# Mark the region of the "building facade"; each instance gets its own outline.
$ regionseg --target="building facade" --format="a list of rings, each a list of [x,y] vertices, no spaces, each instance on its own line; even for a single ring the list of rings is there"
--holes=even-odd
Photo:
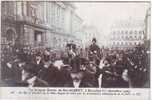
[[[84,40],[83,33],[82,29],[83,21],[76,13],[73,13],[72,16],[72,34],[74,34],[76,38],[75,40],[76,44],[77,44],[82,47],[83,47],[83,43],[84,45],[83,40]]]
[[[111,28],[110,36],[110,40],[109,44],[111,48],[115,48],[124,49],[129,48],[136,47],[136,46],[144,43],[144,39],[145,29],[144,31],[145,25],[143,20],[135,20],[129,19],[131,20],[127,20],[119,21],[115,23],[114,24]]]
[[[151,16],[150,11],[151,13],[151,8],[148,8],[146,14],[145,19],[145,23],[146,27],[145,28],[145,34],[146,32],[145,37],[146,40],[150,40],[150,35],[151,37],[150,32],[151,34],[151,29],[150,24],[151,26],[150,21],[151,23],[151,17],[150,19]]]
[[[34,47],[46,47],[58,49],[65,47],[65,46],[68,41],[75,40],[79,41],[72,32],[74,28],[72,30],[72,25],[75,20],[71,17],[76,14],[75,13],[75,9],[76,9],[74,5],[68,2],[47,1],[45,2],[37,1],[39,2],[33,1],[2,1],[2,13],[1,11],[2,17],[1,21],[2,25],[1,27],[2,31],[2,41],[1,41],[3,45],[9,45],[7,44],[11,43],[14,45],[18,45],[18,46],[22,45]]]
[[[150,6],[147,10],[145,18],[145,37],[144,35],[145,42],[144,40],[146,47],[147,48],[150,50],[150,46],[151,34],[151,15],[150,11],[151,13],[151,9]]]

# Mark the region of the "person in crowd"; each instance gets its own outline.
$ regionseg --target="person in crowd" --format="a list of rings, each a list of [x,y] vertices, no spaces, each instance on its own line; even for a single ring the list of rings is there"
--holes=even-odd
[[[94,87],[98,87],[98,85],[95,79],[96,79],[95,77],[96,69],[92,69],[89,71],[85,71],[87,70],[82,69],[82,65],[84,66],[81,60],[84,60],[79,57],[75,57],[72,61],[71,66],[72,68],[70,72],[70,76],[68,82],[67,80],[64,86],[67,87],[71,87],[80,88],[91,87],[89,88]]]
[[[68,64],[65,60],[64,62],[65,59],[63,58],[59,58],[55,60],[53,64],[53,68],[54,66],[57,70],[55,78],[56,76],[56,80],[55,87],[66,87],[66,83],[69,82],[70,78],[70,72],[69,71],[71,70],[71,66],[69,64],[69,62]]]
[[[88,52],[89,56],[88,56],[90,61],[95,61],[96,64],[99,65],[101,57],[100,54],[100,49],[98,45],[95,43],[97,42],[96,38],[93,38],[92,41],[92,43],[89,47],[89,54]]]
[[[43,55],[43,60],[46,62],[50,61],[50,53],[48,49],[45,49]]]
[[[1,61],[2,67],[2,78],[4,83],[9,86],[39,86],[62,87],[99,87],[99,83],[101,83],[101,87],[106,88],[115,88],[138,87],[148,87],[147,83],[149,71],[148,67],[149,65],[148,59],[148,55],[143,45],[137,46],[136,48],[132,48],[127,50],[115,50],[105,48],[102,50],[103,56],[101,60],[101,51],[99,47],[96,43],[97,42],[95,38],[93,38],[92,43],[89,47],[84,50],[81,47],[80,52],[78,48],[77,50],[76,44],[72,42],[67,44],[66,47],[67,51],[60,51],[58,52],[52,51],[52,54],[48,49],[42,48],[16,48],[13,57],[8,47],[4,48],[2,57]],[[98,82],[98,78],[102,79]],[[21,79],[25,81],[23,83]]]
[[[45,68],[42,68],[42,69],[38,74],[37,76],[41,79],[47,82],[50,87],[56,87],[57,80],[58,70],[56,67],[54,67],[52,63],[50,64],[46,63],[46,65],[45,63],[43,67]]]
[[[148,61],[147,57],[148,57],[145,52],[144,47],[139,46],[135,48],[134,51],[133,51],[128,55],[130,56],[129,59],[132,64],[132,66],[128,72],[129,72],[129,76],[131,83],[131,87],[137,87],[135,88],[143,87],[146,85],[144,84],[148,82],[148,80],[147,78],[149,77],[147,75],[149,74],[148,69],[147,69],[149,65],[147,64],[149,63],[144,63]],[[147,85],[146,87],[148,87]]]
[[[98,68],[96,64],[94,62],[90,61],[89,61],[87,66],[86,67],[85,71],[84,72],[84,76],[85,74],[84,79],[84,80],[88,81],[89,88],[90,87],[99,87],[98,80],[100,73],[98,69],[96,68]]]
[[[69,44],[68,42],[66,46],[69,59],[69,63],[71,59],[76,56],[77,53],[75,53],[79,51],[76,51],[76,43],[75,45],[73,41],[72,40]]]
[[[128,78],[128,70],[126,62],[126,58],[125,60],[124,56],[122,52],[121,55],[120,53],[117,59],[118,59],[116,62],[115,66],[113,66],[115,77],[116,81],[115,79],[114,87],[120,88],[124,87],[122,88],[128,88],[129,87]]]
[[[26,84],[29,88],[30,87],[48,87],[49,85],[47,82],[37,77],[38,73],[35,69],[36,66],[32,63],[26,63],[23,68],[22,75],[22,80],[24,82],[22,82],[24,86],[26,82]]]
[[[37,52],[37,55],[36,53],[35,58],[32,62],[35,66],[35,71],[40,72],[44,67],[44,61],[43,61],[41,52]]]
[[[5,70],[8,72],[7,73],[4,79],[3,79],[5,83],[9,86],[17,86],[17,85],[21,80],[21,75],[22,69],[19,65],[20,61],[19,59],[16,59],[10,62],[7,62],[5,67],[7,68],[7,71],[6,69],[4,70],[2,71],[6,71]]]
[[[102,77],[102,81],[101,79],[102,83],[101,81],[101,87],[104,88],[111,88],[115,85],[113,84],[115,80],[114,79],[113,69],[112,68],[110,64],[110,58],[105,58],[103,61],[103,65],[104,65],[101,70],[103,71],[101,71]]]

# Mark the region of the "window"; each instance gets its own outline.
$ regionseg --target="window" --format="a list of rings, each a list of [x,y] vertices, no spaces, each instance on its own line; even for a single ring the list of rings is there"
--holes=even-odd
[[[132,34],[132,31],[130,31],[130,34]]]
[[[135,34],[137,34],[137,31],[135,31]]]
[[[114,30],[113,35],[115,35],[115,31]]]
[[[141,36],[139,36],[139,40],[141,40]]]
[[[126,35],[128,34],[128,31],[125,31]]]
[[[6,40],[9,41],[14,41],[15,39],[15,32],[11,29],[9,29],[6,33]]]
[[[132,36],[129,36],[129,39],[132,39]]]
[[[121,35],[122,34],[125,32],[121,31]]]
[[[37,15],[38,18],[42,20],[43,18],[43,9],[41,3],[39,6],[38,4],[38,9],[34,8],[36,14],[35,17]]]
[[[135,41],[134,45],[137,45]]]
[[[117,31],[118,35],[120,32],[121,31]]]
[[[32,17],[36,17],[38,14],[36,11],[36,7],[34,7],[33,4],[30,8],[30,14]]]
[[[4,1],[5,3],[6,8],[5,11],[6,9],[6,14],[12,16],[14,14],[15,4],[14,2],[10,1]]]
[[[121,42],[121,45],[123,45],[123,42]]]
[[[139,34],[143,34],[145,32],[143,31],[139,31]]]
[[[38,31],[35,31],[35,35],[34,40],[38,42],[42,42],[42,32]]]
[[[124,36],[122,34],[121,39],[124,39]]]
[[[130,43],[129,41],[129,45],[132,45],[131,41]]]
[[[139,31],[139,34],[144,34],[144,31]]]

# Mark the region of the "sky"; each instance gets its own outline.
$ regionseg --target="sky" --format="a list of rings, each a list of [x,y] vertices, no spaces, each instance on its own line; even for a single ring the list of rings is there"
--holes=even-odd
[[[76,11],[79,16],[83,19],[85,24],[92,25],[96,27],[100,34],[106,37],[110,29],[109,28],[115,21],[120,20],[134,19],[137,20],[144,20],[146,13],[146,11],[150,4],[141,2],[139,3],[135,2],[125,3],[118,3],[120,2],[115,3],[105,2],[75,2],[76,7],[77,7]]]

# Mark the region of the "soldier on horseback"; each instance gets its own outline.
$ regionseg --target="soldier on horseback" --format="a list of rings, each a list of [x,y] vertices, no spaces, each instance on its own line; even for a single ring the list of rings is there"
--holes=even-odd
[[[97,42],[96,38],[94,38],[92,39],[92,43],[89,47],[89,50],[88,57],[90,61],[95,61],[93,62],[97,65],[99,65],[101,57],[100,52],[100,47],[95,43]]]
[[[101,58],[101,55],[100,48],[97,44],[97,42],[96,38],[93,38],[92,40],[92,44],[89,46],[88,51],[88,57],[89,63],[86,68],[86,71],[91,74],[92,77],[93,75],[94,79],[94,85],[96,86],[100,85],[98,83],[98,79],[101,72],[100,71],[99,66]]]

